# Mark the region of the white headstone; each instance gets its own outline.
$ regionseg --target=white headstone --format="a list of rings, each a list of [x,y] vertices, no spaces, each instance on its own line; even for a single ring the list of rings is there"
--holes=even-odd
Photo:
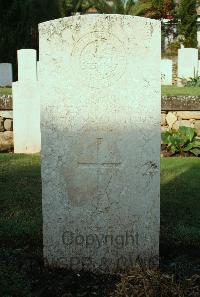
[[[35,153],[40,152],[41,146],[40,119],[40,100],[38,90],[38,84],[36,72],[36,50],[19,50],[18,53],[18,65],[19,69],[18,75],[19,81],[14,83],[12,87],[13,99],[13,122],[14,144],[14,153]],[[30,59],[28,62],[28,53],[29,55]]]
[[[13,85],[12,84],[13,77],[12,70],[12,64],[8,63],[0,63],[0,86],[4,87],[9,86]]]
[[[44,242],[44,255],[46,264],[52,266],[61,266],[77,270],[112,272],[133,267],[140,260],[150,265],[158,263],[159,235],[159,193],[160,183],[159,179],[160,139],[160,21],[137,17],[117,15],[84,15],[55,20],[40,24],[40,61],[39,80],[41,95],[42,163]]]
[[[178,50],[178,85],[181,86],[181,79],[183,78],[188,79],[192,77],[197,73],[198,69],[198,50],[194,48],[182,48]]]
[[[198,47],[200,47],[200,31],[197,31],[197,39]]]
[[[162,85],[172,85],[172,60],[166,59],[162,59],[161,62],[161,81]]]
[[[200,60],[198,60],[198,76],[200,76]]]
[[[31,80],[36,81],[37,77],[37,68],[36,64],[37,60],[37,56],[36,50],[32,49],[20,49],[22,50],[18,50],[17,54],[18,60],[18,81],[21,82],[21,81],[23,82],[27,80]]]

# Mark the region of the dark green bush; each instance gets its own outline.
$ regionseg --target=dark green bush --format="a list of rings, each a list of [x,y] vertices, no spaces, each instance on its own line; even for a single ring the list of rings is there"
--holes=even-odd
[[[178,153],[183,154],[187,152],[189,152],[195,155],[196,156],[200,155],[200,142],[196,137],[196,130],[193,128],[182,126],[181,126],[178,131],[172,129],[172,130],[164,132],[161,134],[162,142],[167,146],[167,150],[168,150],[173,154]]]

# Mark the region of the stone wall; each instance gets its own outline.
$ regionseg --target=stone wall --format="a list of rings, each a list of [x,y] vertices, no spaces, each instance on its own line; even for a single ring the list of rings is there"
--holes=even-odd
[[[12,107],[13,109],[12,102],[12,96],[10,95],[0,95],[0,152],[11,151],[13,150],[13,114]]]
[[[186,126],[194,128],[197,130],[197,134],[200,138],[200,96],[162,96],[162,100],[161,123],[161,131],[165,131],[172,128],[176,130],[181,126]]]
[[[161,126],[161,130],[164,131],[170,128],[177,129],[181,126],[187,126],[196,128],[199,138],[200,136],[200,96],[162,96]],[[13,108],[11,95],[0,95],[0,152],[7,151],[13,151],[13,114],[12,110]]]

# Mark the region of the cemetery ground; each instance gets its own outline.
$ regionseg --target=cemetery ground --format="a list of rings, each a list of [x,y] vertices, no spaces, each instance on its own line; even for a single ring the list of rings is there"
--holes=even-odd
[[[5,297],[43,297],[96,296],[108,297],[120,280],[120,276],[99,276],[89,273],[74,273],[60,269],[48,269],[43,267],[42,244],[42,219],[41,196],[40,155],[26,155],[0,154],[0,185],[1,191],[0,202],[1,206],[0,229],[0,285],[1,289],[0,296]],[[160,255],[161,271],[176,275],[181,279],[196,274],[200,274],[200,206],[199,200],[200,186],[200,158],[161,158],[161,224]],[[198,295],[185,295],[189,296],[200,296]]]
[[[200,94],[200,88],[198,87],[178,87],[174,85],[170,86],[162,86],[162,95],[171,96],[185,95],[192,96],[199,96]],[[12,94],[12,88],[10,88],[0,87],[0,95],[8,95]]]
[[[170,86],[162,86],[162,95],[169,96],[177,96],[181,95],[190,96],[199,96],[200,94],[200,88],[198,87],[178,87],[174,85]]]

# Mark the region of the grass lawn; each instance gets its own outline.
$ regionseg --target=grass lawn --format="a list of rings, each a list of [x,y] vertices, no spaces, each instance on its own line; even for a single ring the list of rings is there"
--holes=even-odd
[[[183,95],[196,96],[200,96],[200,87],[185,87],[169,86],[162,86],[162,95],[174,96]]]
[[[186,87],[168,86],[162,86],[162,95],[174,95],[172,96],[181,95],[199,96],[200,96],[200,88],[196,87]],[[0,95],[2,94],[7,95],[12,94],[12,88],[4,88],[0,87]]]
[[[68,277],[66,271],[60,270],[48,270],[43,267],[42,252],[42,221],[41,198],[40,155],[24,155],[0,154],[0,203],[1,207],[0,228],[0,296],[5,297],[24,297],[93,296],[91,287],[95,281],[100,283],[101,289],[101,293],[94,289],[96,296],[107,296],[105,292],[108,288],[111,289],[112,280],[101,278],[97,281],[91,276],[84,281],[85,273],[84,276],[71,275]],[[200,159],[190,158],[167,158],[161,160],[161,256],[166,257],[182,253],[188,255],[194,250],[198,255],[200,251]],[[79,291],[84,282],[85,287],[89,287],[90,292],[85,295],[79,295]],[[68,290],[72,292],[72,295],[68,294]],[[90,287],[90,278],[92,284]]]
[[[12,94],[12,88],[11,87],[7,88],[9,87],[0,87],[0,95],[8,95]]]

